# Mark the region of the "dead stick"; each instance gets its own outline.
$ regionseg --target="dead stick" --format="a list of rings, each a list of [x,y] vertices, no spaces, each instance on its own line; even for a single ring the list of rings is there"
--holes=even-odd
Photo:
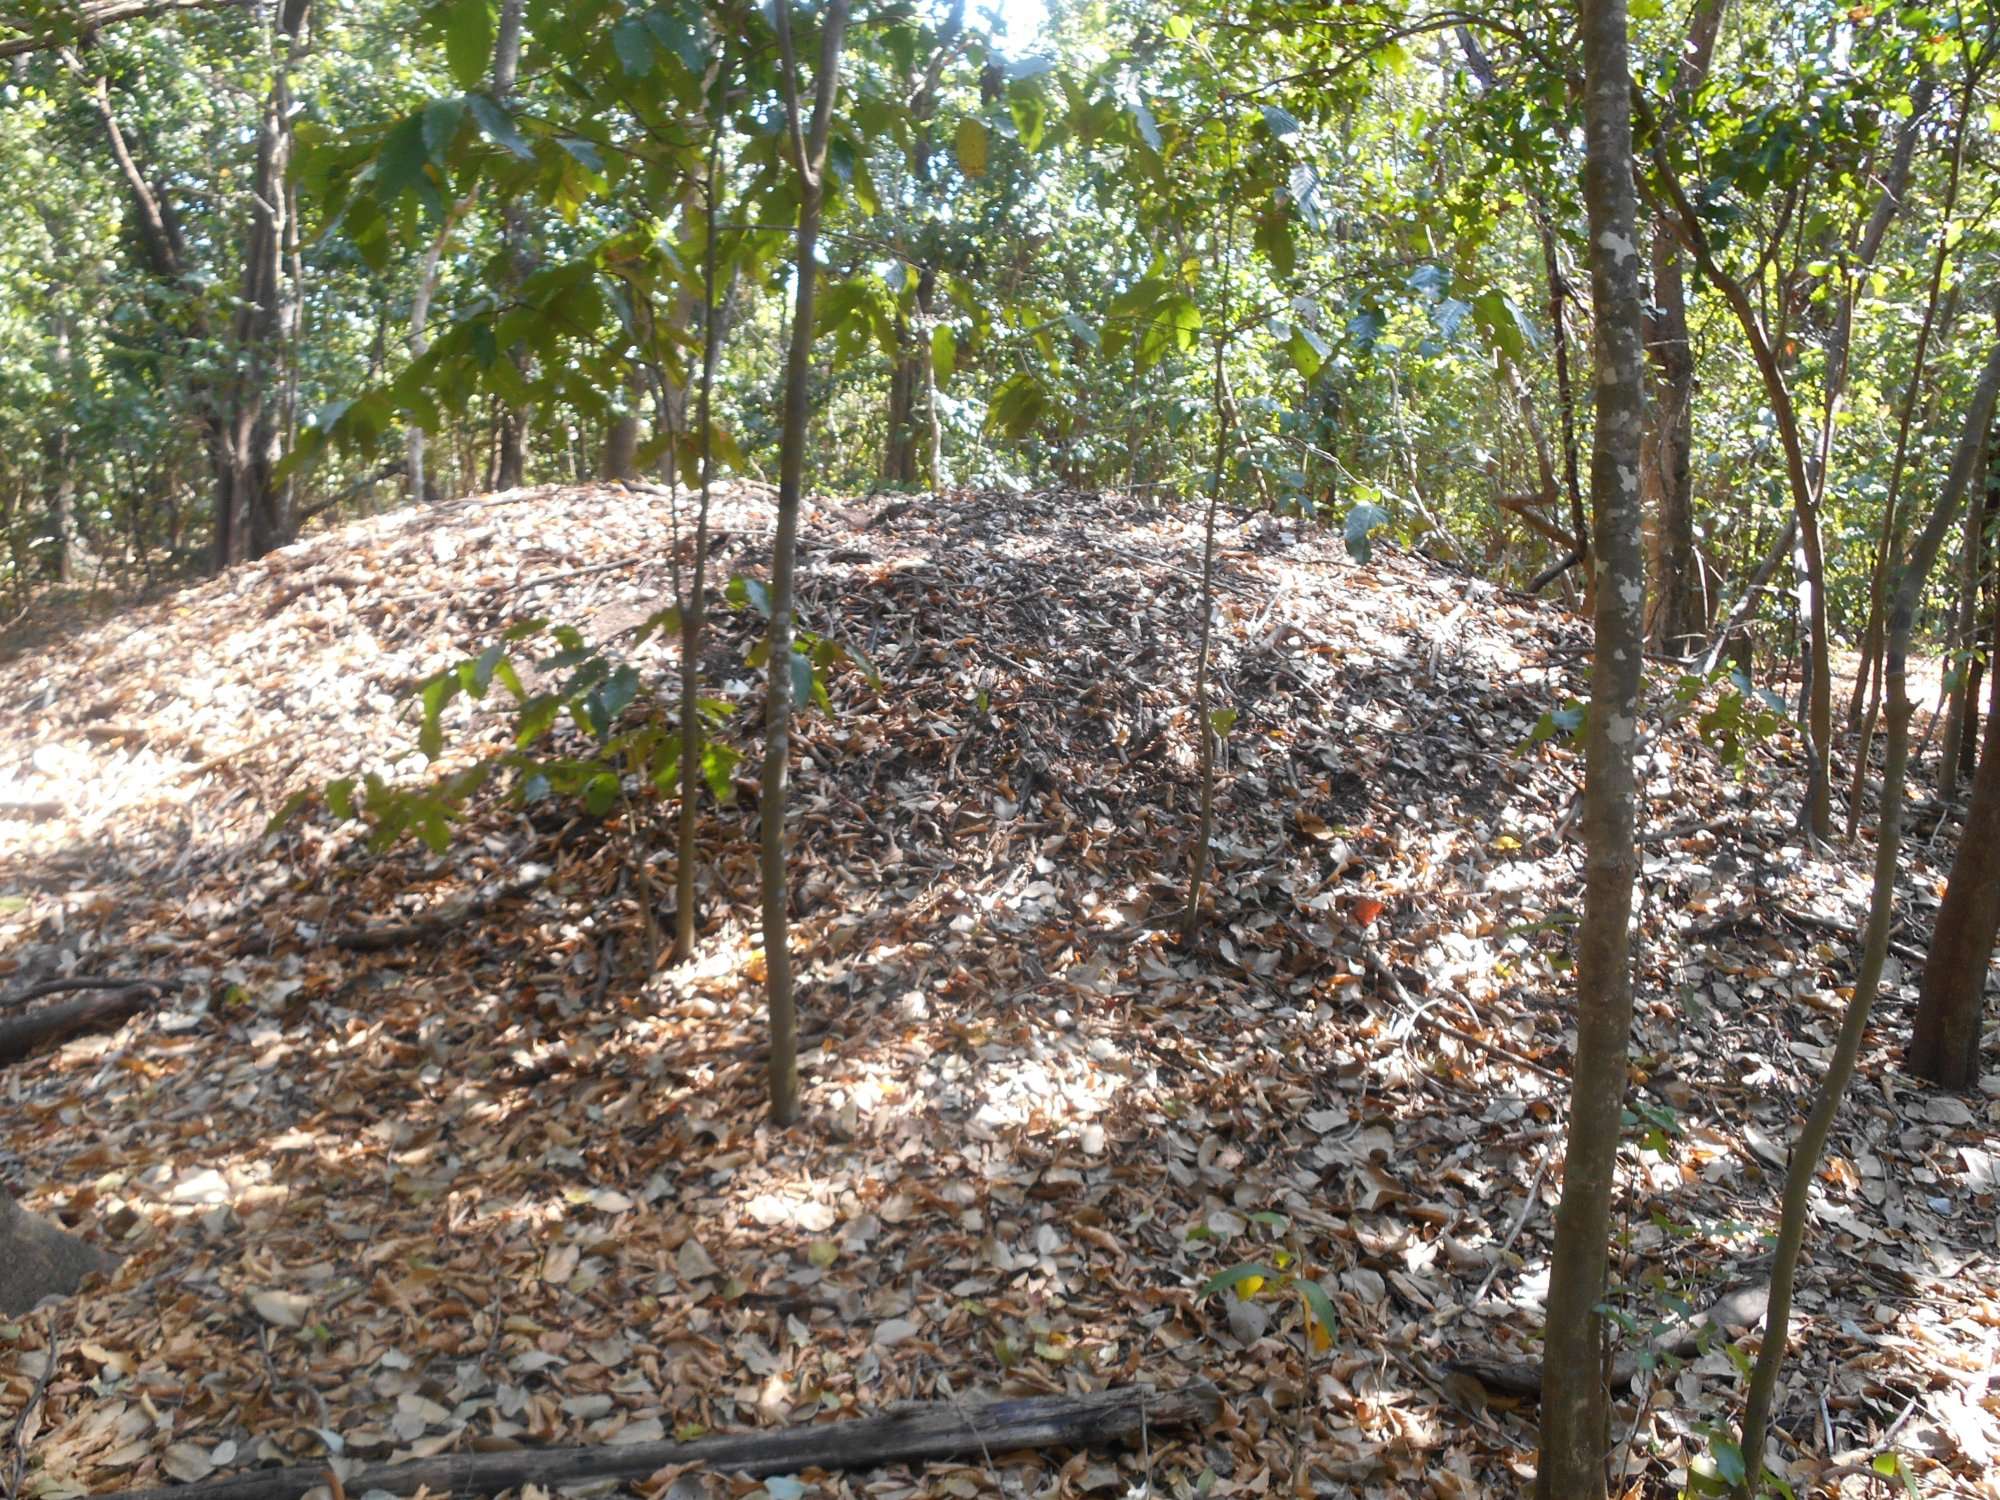
[[[0,1009],[9,1008],[51,995],[76,991],[145,988],[159,994],[170,993],[178,988],[178,982],[145,979],[90,976],[80,976],[42,981],[10,996],[0,997]]]
[[[148,984],[134,984],[112,991],[43,1007],[0,1023],[0,1065],[25,1059],[41,1048],[82,1032],[105,1029],[121,1023],[157,999],[161,991]]]
[[[664,1442],[445,1455],[398,1464],[376,1464],[347,1472],[343,1481],[350,1495],[376,1490],[405,1495],[422,1488],[443,1494],[489,1494],[534,1483],[550,1489],[598,1480],[643,1478],[669,1466],[702,1464],[716,1471],[761,1475],[791,1473],[811,1467],[860,1471],[891,1463],[950,1458],[987,1449],[995,1453],[1052,1447],[1093,1448],[1138,1436],[1143,1428],[1212,1423],[1220,1413],[1220,1394],[1205,1381],[1166,1393],[1132,1386],[1075,1397],[1029,1397],[963,1405],[935,1404],[862,1420],[713,1436],[686,1443]],[[120,1500],[293,1500],[326,1481],[326,1463],[244,1473],[213,1481],[118,1493]]]

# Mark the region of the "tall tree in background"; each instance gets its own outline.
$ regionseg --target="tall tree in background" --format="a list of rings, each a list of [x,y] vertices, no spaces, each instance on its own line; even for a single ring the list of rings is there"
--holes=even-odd
[[[769,1075],[772,1116],[781,1125],[797,1119],[796,1004],[789,948],[788,877],[785,831],[795,666],[793,642],[794,582],[808,425],[818,239],[824,203],[824,178],[849,2],[830,0],[821,19],[820,52],[807,123],[790,0],[776,0],[776,29],[781,54],[787,140],[798,192],[794,266],[796,286],[785,368],[778,510],[772,561],[765,754],[760,806],[763,930],[771,1031]]]
[[[1656,210],[1651,241],[1651,313],[1648,341],[1655,370],[1651,422],[1644,446],[1644,479],[1654,511],[1649,563],[1653,590],[1646,633],[1652,645],[1675,654],[1685,652],[1703,639],[1705,620],[1696,555],[1691,463],[1696,365],[1689,330],[1683,248],[1663,210]],[[1689,18],[1685,40],[1669,71],[1670,82],[1666,118],[1670,125],[1686,115],[1705,80],[1727,0],[1697,0]]]
[[[522,15],[524,0],[501,0],[495,37],[492,72],[492,94],[502,109],[512,107],[522,46]],[[530,412],[523,405],[507,401],[501,406],[494,488],[504,491],[525,483]],[[522,205],[511,197],[502,207],[503,288],[516,287],[528,272],[527,220]],[[530,355],[517,346],[508,355],[526,376]]]
[[[1639,465],[1645,394],[1625,0],[1584,0],[1581,12],[1586,138],[1584,177],[1595,332],[1596,415],[1590,472],[1596,568],[1595,634],[1582,823],[1586,862],[1584,918],[1577,939],[1577,1028],[1566,1158],[1547,1307],[1538,1496],[1543,1500],[1578,1500],[1605,1494],[1607,1411],[1601,1361],[1609,1220],[1625,1090],[1632,1011],[1630,918],[1636,864],[1634,754],[1641,684],[1644,589]]]

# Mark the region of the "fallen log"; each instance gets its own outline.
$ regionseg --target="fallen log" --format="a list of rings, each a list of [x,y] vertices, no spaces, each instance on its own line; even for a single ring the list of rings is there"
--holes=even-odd
[[[1055,1447],[1092,1448],[1140,1437],[1142,1431],[1211,1422],[1220,1414],[1217,1388],[1203,1382],[1166,1392],[1130,1387],[1083,1395],[916,1404],[871,1418],[763,1431],[719,1434],[689,1442],[658,1442],[444,1455],[402,1463],[369,1465],[344,1473],[335,1492],[410,1494],[421,1487],[438,1494],[491,1494],[532,1483],[551,1488],[600,1480],[643,1478],[665,1468],[699,1464],[718,1471],[762,1476],[808,1469],[864,1470],[888,1464]],[[115,1500],[294,1500],[330,1480],[328,1463],[244,1473],[194,1484],[118,1492]]]
[[[1607,1383],[1614,1392],[1629,1386],[1644,1364],[1669,1358],[1684,1359],[1699,1353],[1704,1333],[1713,1327],[1721,1337],[1755,1326],[1766,1314],[1770,1289],[1767,1281],[1729,1292],[1676,1330],[1653,1341],[1643,1350],[1625,1349],[1613,1357]],[[1448,1373],[1470,1376],[1492,1393],[1538,1400],[1542,1386],[1542,1368],[1539,1362],[1504,1363],[1475,1360],[1442,1361],[1440,1368]]]
[[[0,1022],[0,1066],[23,1059],[41,1047],[84,1031],[104,1029],[119,1023],[156,1000],[161,986],[140,980],[122,988],[95,993],[78,1000],[48,1006]]]

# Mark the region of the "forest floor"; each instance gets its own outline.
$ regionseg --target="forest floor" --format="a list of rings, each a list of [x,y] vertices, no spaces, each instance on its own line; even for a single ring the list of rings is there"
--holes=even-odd
[[[671,890],[670,802],[609,820],[482,799],[440,856],[408,843],[380,854],[321,816],[267,837],[266,820],[294,791],[355,772],[422,778],[409,689],[531,614],[614,637],[670,599],[686,498],[588,487],[518,492],[368,519],[0,663],[0,986],[76,972],[178,980],[160,1009],[6,1071],[0,1177],[26,1202],[124,1255],[110,1279],[5,1331],[0,1407],[27,1495],[51,1497],[201,1477],[260,1462],[655,1437],[870,1413],[900,1401],[1211,1379],[1225,1392],[1223,1424],[1118,1454],[1020,1455],[814,1480],[826,1495],[1326,1493],[1455,1497],[1519,1493],[1533,1464],[1535,1408],[1454,1363],[1534,1362],[1559,1172],[1581,759],[1561,740],[1522,749],[1543,713],[1582,691],[1586,623],[1387,547],[1359,566],[1332,535],[1225,517],[1215,700],[1240,714],[1224,745],[1211,913],[1192,945],[1173,937],[1197,800],[1189,703],[1201,518],[1087,495],[911,497],[810,509],[802,622],[865,649],[881,682],[844,670],[799,733],[792,884],[804,1030],[804,1121],[783,1131],[765,1123],[753,797],[704,812],[703,944],[693,965],[648,973],[638,892]],[[1871,847],[1808,852],[1795,829],[1800,757],[1785,730],[1725,771],[1661,678],[1649,685],[1634,1136],[1621,1177],[1617,1305],[1641,1331],[1757,1280],[1782,1166],[1850,985]],[[1887,990],[1820,1181],[1778,1418],[1797,1492],[1866,1494],[1874,1456],[1896,1451],[1927,1494],[2000,1495],[2000,1074],[1971,1100],[1920,1088],[1900,1068],[1915,966],[1951,853],[1938,805],[1917,799]],[[1672,1493],[1741,1397],[1726,1346],[1643,1371],[1615,1420],[1624,1495]],[[1289,1256],[1332,1293],[1337,1335],[1308,1361],[1297,1306],[1201,1289],[1219,1268]],[[747,610],[719,620],[707,671],[747,752],[760,698]],[[750,487],[720,505],[722,571],[761,571],[771,507]],[[492,701],[448,712],[447,766],[506,736]],[[655,1491],[748,1494],[749,1485],[684,1477]]]

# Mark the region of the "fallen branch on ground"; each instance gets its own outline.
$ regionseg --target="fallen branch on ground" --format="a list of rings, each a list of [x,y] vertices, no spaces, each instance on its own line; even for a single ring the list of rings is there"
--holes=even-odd
[[[152,982],[138,981],[87,998],[45,1007],[0,1023],[0,1065],[21,1060],[42,1047],[84,1031],[106,1029],[121,1022],[158,999],[167,987]]]
[[[1707,1309],[1681,1325],[1679,1329],[1650,1343],[1646,1348],[1620,1351],[1611,1362],[1607,1384],[1615,1391],[1627,1387],[1645,1364],[1669,1358],[1684,1359],[1699,1353],[1704,1332],[1713,1327],[1719,1336],[1728,1337],[1732,1330],[1752,1328],[1764,1317],[1770,1293],[1769,1282],[1760,1282],[1725,1294]],[[1540,1362],[1503,1363],[1473,1360],[1446,1361],[1441,1367],[1447,1372],[1470,1376],[1492,1393],[1537,1399],[1541,1394],[1542,1368]]]
[[[1206,1382],[1163,1392],[1131,1387],[1083,1395],[917,1405],[866,1419],[755,1432],[720,1434],[686,1443],[662,1442],[445,1455],[398,1464],[376,1464],[344,1473],[335,1492],[408,1494],[423,1488],[442,1494],[490,1494],[531,1484],[551,1488],[600,1480],[642,1478],[665,1468],[701,1464],[716,1471],[768,1475],[808,1469],[865,1470],[888,1464],[1052,1447],[1093,1448],[1138,1437],[1143,1430],[1213,1422],[1219,1414],[1220,1393]],[[244,1473],[201,1483],[122,1492],[117,1500],[292,1500],[329,1481],[330,1467],[323,1463]]]
[[[75,976],[37,982],[14,994],[0,997],[0,1009],[6,1009],[55,994],[83,991],[109,991],[135,988],[150,988],[163,995],[179,988],[178,982],[125,977]]]

